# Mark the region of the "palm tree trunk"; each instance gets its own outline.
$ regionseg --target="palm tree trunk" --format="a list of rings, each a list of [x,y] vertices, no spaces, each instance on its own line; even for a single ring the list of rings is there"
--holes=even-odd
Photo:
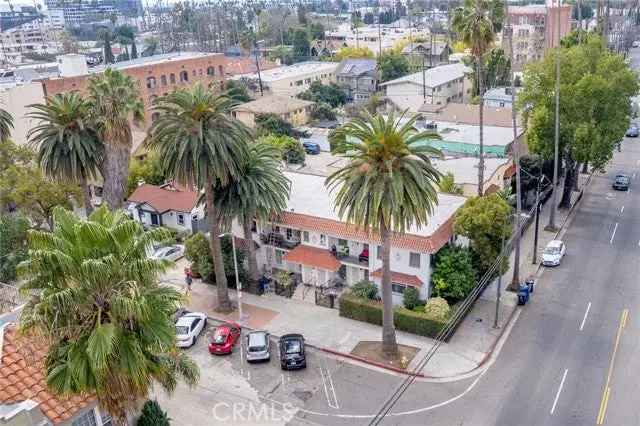
[[[83,194],[83,200],[86,214],[87,218],[92,214],[93,208],[90,188],[85,175],[80,183]]]
[[[382,329],[382,350],[385,356],[391,358],[396,356],[398,352],[393,314],[393,304],[391,282],[390,259],[390,252],[391,248],[389,231],[383,222],[380,232],[382,247],[382,273],[381,284],[383,308]]]
[[[111,210],[119,209],[123,205],[125,190],[125,184],[127,180],[129,165],[130,149],[124,144],[105,143],[105,159],[103,169],[104,173],[103,177],[104,181],[102,198]]]
[[[221,312],[227,312],[231,311],[231,305],[228,290],[228,285],[224,268],[220,239],[219,222],[217,208],[214,201],[213,180],[211,176],[208,176],[205,192],[206,196],[207,211],[209,215],[210,225],[210,245],[213,261],[217,292],[218,305],[216,309]]]
[[[483,196],[484,190],[483,186],[484,184],[484,157],[483,134],[483,118],[484,101],[483,97],[482,68],[481,61],[482,63],[482,57],[477,57],[477,68],[479,99],[479,152],[478,175],[478,196]]]
[[[249,287],[252,291],[256,289],[256,284],[259,278],[258,275],[258,268],[256,256],[256,252],[252,236],[251,225],[251,221],[245,218],[243,221],[243,227],[244,237],[246,241],[247,245],[247,252],[249,275]]]

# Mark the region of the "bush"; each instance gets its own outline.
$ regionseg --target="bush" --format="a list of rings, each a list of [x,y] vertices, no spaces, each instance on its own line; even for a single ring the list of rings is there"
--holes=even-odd
[[[420,304],[419,292],[416,288],[412,287],[407,287],[403,294],[403,304],[406,309],[412,310]]]
[[[215,283],[215,278],[213,262],[210,249],[209,241],[202,233],[198,232],[185,240],[185,258],[191,262],[192,270],[196,276],[201,276],[204,281]],[[230,288],[235,288],[235,276],[231,238],[226,236],[221,239],[221,244],[225,274]],[[245,255],[244,251],[236,248],[239,278],[240,282],[246,282],[247,273],[244,267]]]
[[[264,137],[260,138],[260,142],[270,145],[278,149],[282,154],[282,159],[293,164],[300,164],[304,162],[305,156],[304,148],[300,142],[292,137],[286,136],[269,135]]]
[[[27,259],[27,232],[29,228],[29,223],[26,217],[19,214],[4,214],[0,216],[0,282],[13,282],[16,278],[16,268],[19,263]]]
[[[446,320],[437,320],[430,317],[425,313],[411,310],[401,307],[396,307],[394,311],[394,322],[396,329],[428,337],[435,337],[442,329],[446,325]],[[348,292],[339,299],[339,306],[340,316],[377,325],[382,325],[382,303],[357,297]]]
[[[334,121],[337,117],[335,112],[329,104],[325,103],[317,103],[312,107],[311,114],[311,118],[315,120],[323,120]]]
[[[369,300],[378,300],[378,288],[376,284],[370,281],[366,280],[361,280],[353,285],[351,288],[351,293],[356,297]]]
[[[438,297],[434,297],[429,299],[423,309],[424,315],[431,320],[444,322],[450,317],[451,309],[448,303],[444,298]]]
[[[434,294],[445,299],[450,302],[454,303],[465,298],[474,287],[476,282],[476,273],[473,263],[473,255],[470,249],[461,247],[445,246],[437,255],[432,279],[434,284]]]
[[[156,400],[147,400],[144,405],[140,416],[137,421],[137,426],[170,426],[170,419],[165,411],[164,412]]]

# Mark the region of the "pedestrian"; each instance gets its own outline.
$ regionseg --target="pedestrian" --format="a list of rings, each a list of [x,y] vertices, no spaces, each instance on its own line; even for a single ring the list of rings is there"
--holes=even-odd
[[[190,293],[191,291],[191,286],[193,279],[192,273],[190,269],[191,268],[185,268],[185,280],[187,287],[187,293]]]

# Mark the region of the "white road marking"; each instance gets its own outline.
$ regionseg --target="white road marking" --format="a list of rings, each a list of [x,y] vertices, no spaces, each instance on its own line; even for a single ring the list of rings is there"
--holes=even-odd
[[[561,392],[569,369],[565,369],[564,373],[557,392],[552,406],[550,412],[551,415],[553,415],[559,398]]]
[[[621,208],[620,214],[621,212],[621,215],[624,211],[624,207],[625,209],[624,204]]]
[[[591,302],[589,302],[587,306],[586,311],[584,315],[583,319],[580,325],[579,330],[582,331],[586,322],[587,317],[590,310],[591,304]]]
[[[331,376],[328,370],[320,366],[319,369],[322,378],[324,390],[327,401],[327,405],[331,408],[335,409],[339,409],[337,397]]]
[[[612,244],[617,230],[618,224],[617,222],[616,222],[613,232],[610,239],[610,244]]]

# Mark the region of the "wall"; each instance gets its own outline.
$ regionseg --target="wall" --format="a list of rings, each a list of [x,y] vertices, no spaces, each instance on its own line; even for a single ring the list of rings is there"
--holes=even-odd
[[[308,123],[310,114],[309,112],[309,108],[301,108],[293,112],[284,114],[279,114],[279,117],[283,120],[290,123],[295,127],[304,125]],[[247,126],[251,128],[255,128],[255,113],[247,111],[237,110],[232,112],[233,116]]]
[[[426,87],[426,99],[424,95],[422,83],[406,82],[385,86],[386,96],[399,108],[403,110],[407,108],[412,112],[417,112],[420,107],[425,103],[430,104],[445,104],[450,102],[461,103],[470,97],[470,93],[466,91],[471,89],[471,83],[467,77],[458,79],[453,82],[443,84],[434,88]]]
[[[310,72],[280,79],[276,81],[264,82],[263,83],[269,93],[293,97],[307,90],[314,81],[319,81],[323,84],[329,84],[336,81],[335,72],[339,64],[337,62],[332,70],[323,70],[315,72]]]
[[[195,208],[192,213],[169,211],[162,214],[162,225],[176,230],[180,232],[192,232],[192,215],[199,215]],[[151,215],[150,211],[155,211],[154,208],[146,204],[141,205],[140,208],[145,211],[139,211],[137,203],[129,203],[127,209],[135,220],[147,226],[152,226],[151,221]],[[178,224],[178,215],[181,214],[184,216],[184,224]]]
[[[26,114],[29,112],[28,105],[36,103],[45,103],[45,98],[43,88],[41,82],[33,82],[0,91],[0,107],[4,109],[11,114],[14,120],[14,128],[12,132],[12,140],[19,145],[23,145],[27,143],[27,134],[30,129],[36,125],[37,121],[33,119],[26,118]]]

